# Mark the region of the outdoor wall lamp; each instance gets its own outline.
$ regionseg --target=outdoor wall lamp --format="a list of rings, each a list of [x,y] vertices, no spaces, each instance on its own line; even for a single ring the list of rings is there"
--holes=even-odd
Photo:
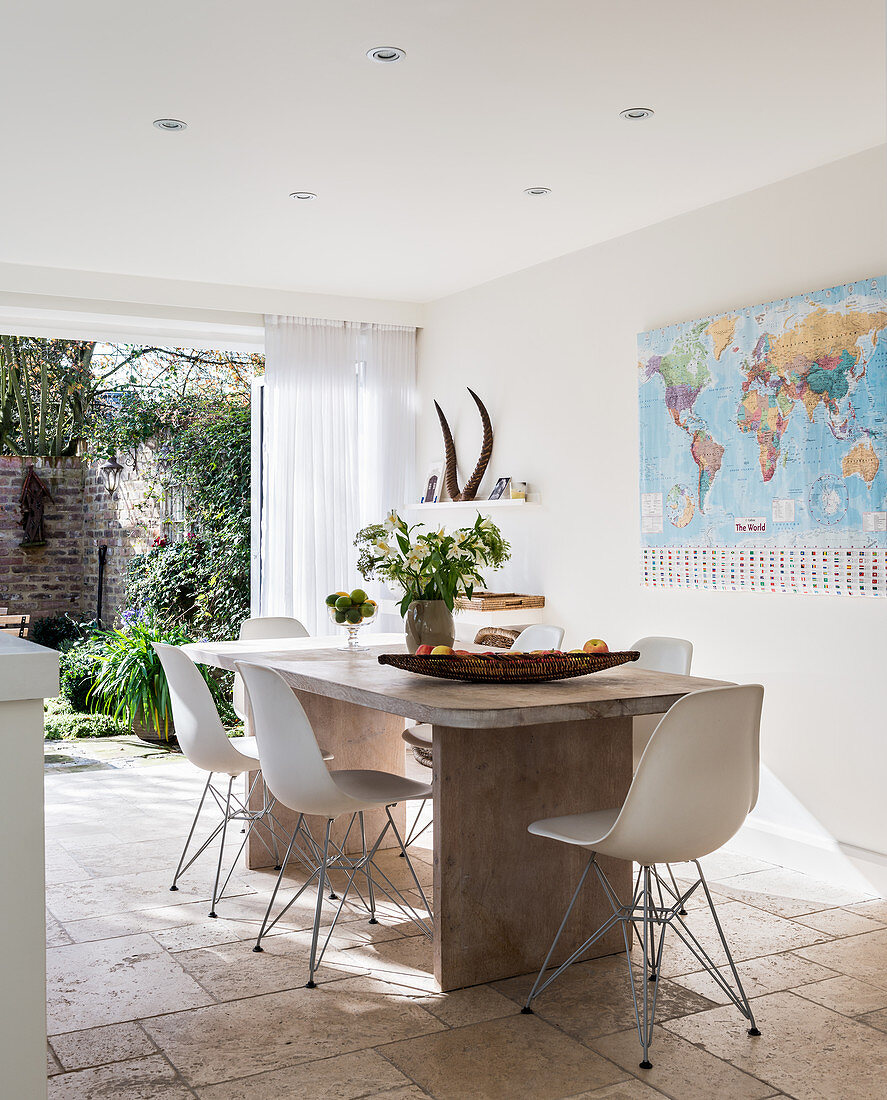
[[[113,495],[118,486],[121,474],[124,468],[117,460],[116,455],[111,457],[111,461],[102,468],[105,479],[107,491],[109,495]]]

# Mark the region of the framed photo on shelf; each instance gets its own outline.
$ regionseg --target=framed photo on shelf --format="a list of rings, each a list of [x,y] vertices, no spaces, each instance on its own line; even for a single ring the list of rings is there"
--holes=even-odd
[[[502,498],[506,491],[511,480],[511,477],[503,477],[498,479],[489,497],[490,500],[497,500]]]
[[[439,502],[440,496],[441,480],[443,471],[443,461],[438,461],[430,465],[428,470],[420,503],[435,503]]]

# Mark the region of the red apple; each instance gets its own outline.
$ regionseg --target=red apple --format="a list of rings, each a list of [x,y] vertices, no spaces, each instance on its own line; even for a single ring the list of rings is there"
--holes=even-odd
[[[607,643],[601,639],[597,638],[593,638],[585,642],[583,648],[584,652],[589,653],[605,653],[609,652]]]
[[[415,654],[422,656],[431,654],[433,650],[432,646],[424,644],[417,647]]]

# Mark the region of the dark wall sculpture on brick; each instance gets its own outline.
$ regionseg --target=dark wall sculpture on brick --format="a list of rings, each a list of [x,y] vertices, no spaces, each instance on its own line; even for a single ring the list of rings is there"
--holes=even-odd
[[[88,620],[95,616],[98,572],[98,545],[108,545],[104,587],[103,618],[108,624],[122,608],[128,557],[147,548],[161,529],[160,506],[151,499],[141,473],[152,460],[152,452],[148,448],[137,464],[125,463],[126,468],[113,499],[108,495],[100,464],[74,458],[0,457],[0,606],[8,607],[10,613],[30,614],[32,620],[65,612]],[[31,465],[51,495],[44,503],[43,530],[46,545],[22,547],[21,491]]]

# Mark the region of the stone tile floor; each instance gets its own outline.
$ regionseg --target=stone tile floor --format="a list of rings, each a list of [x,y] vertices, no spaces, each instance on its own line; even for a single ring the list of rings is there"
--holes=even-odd
[[[651,1071],[641,1069],[624,961],[617,957],[577,964],[536,1003],[536,1016],[519,1015],[530,975],[443,995],[433,992],[430,946],[415,927],[389,909],[379,926],[369,926],[360,907],[347,906],[312,991],[304,989],[313,902],[296,905],[257,956],[250,949],[272,885],[272,872],[237,870],[217,921],[207,918],[214,859],[200,860],[172,895],[168,884],[204,780],[185,760],[117,745],[75,746],[47,745],[48,762],[46,782],[49,1100],[180,1100],[269,1100],[364,1097],[515,1100],[627,1100],[795,1097],[801,1100],[849,1100],[887,1096],[887,901],[871,900],[746,857],[719,852],[705,861],[763,1036],[750,1040],[743,1020],[679,943],[667,943]],[[687,918],[706,947],[711,943],[710,918],[695,904]],[[416,864],[423,886],[431,883],[430,850],[418,846]],[[406,887],[404,865],[391,854],[385,870]]]

